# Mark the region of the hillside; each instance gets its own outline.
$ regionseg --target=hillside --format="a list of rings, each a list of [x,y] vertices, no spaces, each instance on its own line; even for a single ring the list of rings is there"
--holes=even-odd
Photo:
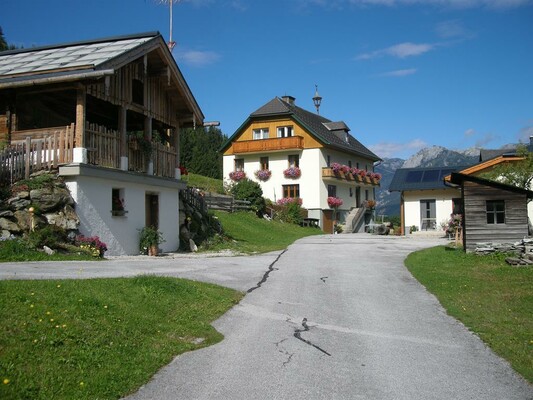
[[[406,160],[398,158],[386,158],[374,169],[382,175],[381,186],[376,190],[377,204],[377,215],[384,214],[388,216],[400,215],[400,192],[389,193],[388,189],[396,170],[400,168],[432,167],[451,166],[462,166],[471,165],[478,162],[480,149],[476,148],[468,149],[464,151],[458,151],[450,150],[440,146],[433,146],[421,150]]]

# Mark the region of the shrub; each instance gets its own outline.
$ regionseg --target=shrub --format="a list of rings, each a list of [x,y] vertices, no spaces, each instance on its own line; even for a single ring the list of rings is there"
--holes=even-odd
[[[104,242],[100,241],[99,236],[87,237],[82,235],[78,235],[76,239],[76,244],[82,249],[89,252],[93,257],[98,257],[103,258],[104,254],[107,250],[107,246]]]
[[[60,244],[67,242],[67,233],[64,229],[59,227],[55,225],[47,225],[30,233],[29,232],[27,239],[29,246],[34,249],[39,249],[46,246],[52,249],[57,249]]]
[[[265,201],[263,197],[263,193],[261,187],[258,183],[248,179],[243,179],[237,183],[231,188],[231,192],[234,197],[238,200],[245,200],[250,202],[251,207],[253,211],[262,215],[265,210]]]
[[[269,207],[271,207],[274,211],[274,219],[283,222],[298,224],[302,222],[304,215],[304,210],[301,206],[301,199],[297,198],[285,198],[279,200],[275,203],[269,203]]]

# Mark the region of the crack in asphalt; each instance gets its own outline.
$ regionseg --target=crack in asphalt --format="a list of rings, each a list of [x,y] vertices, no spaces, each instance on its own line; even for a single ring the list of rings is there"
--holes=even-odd
[[[289,339],[284,339],[274,344],[278,347],[278,352],[279,352],[289,357],[287,359],[286,361],[282,363],[282,367],[284,367],[290,363],[294,354],[295,353],[290,353],[286,350],[282,348],[280,348],[281,343]]]
[[[320,280],[324,283],[326,283],[326,279],[329,277],[325,276],[323,277],[321,277]]]
[[[302,322],[301,326],[302,325],[303,329],[296,329],[294,333],[294,337],[315,348],[320,351],[329,356],[331,356],[331,354],[326,351],[318,346],[314,344],[310,341],[303,338],[302,338],[301,334],[302,332],[306,332],[310,330],[309,326],[307,324],[307,318],[303,318]]]
[[[275,270],[274,266],[276,263],[280,258],[287,250],[288,249],[284,249],[278,256],[270,265],[268,269],[265,273],[262,278],[257,284],[257,285],[247,290],[247,293],[250,293],[262,286],[262,284],[266,282],[268,278],[270,273]]]

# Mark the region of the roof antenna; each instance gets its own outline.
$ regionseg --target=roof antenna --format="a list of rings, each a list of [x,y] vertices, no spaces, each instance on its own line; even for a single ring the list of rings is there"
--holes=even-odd
[[[316,108],[317,114],[319,114],[319,109],[321,104],[322,98],[319,94],[318,91],[318,85],[315,84],[315,95],[312,99],[314,104]]]
[[[176,44],[176,42],[172,40],[173,30],[173,3],[177,3],[181,0],[159,0],[158,2],[161,4],[166,4],[168,1],[169,7],[169,40],[167,43],[169,50],[172,52]]]

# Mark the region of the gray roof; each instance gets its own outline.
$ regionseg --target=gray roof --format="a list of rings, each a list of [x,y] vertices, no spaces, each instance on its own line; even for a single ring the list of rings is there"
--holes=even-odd
[[[444,167],[412,168],[403,168],[396,170],[388,189],[390,192],[397,191],[425,190],[444,189],[448,187],[444,184],[444,177],[451,174],[453,172],[467,168],[467,166],[448,166]]]
[[[304,126],[314,136],[325,145],[335,148],[342,151],[353,153],[363,156],[373,161],[380,161],[379,157],[348,133],[349,129],[347,125],[343,122],[334,122],[315,113],[303,109],[293,104],[284,101],[278,97],[276,97],[252,113],[242,126],[232,136],[224,146],[224,149],[250,120],[267,117],[280,116],[286,116],[292,118]]]
[[[479,161],[482,162],[487,161],[500,156],[507,155],[515,155],[516,153],[516,148],[508,148],[504,149],[500,149],[494,150],[490,149],[486,150],[482,149],[480,151],[480,156]]]
[[[95,69],[116,57],[143,44],[159,35],[157,31],[143,34],[116,37],[97,40],[58,45],[1,52],[0,57],[0,80],[22,75],[26,76],[54,72],[88,69]]]
[[[510,185],[499,182],[478,177],[471,175],[463,174],[454,172],[451,175],[450,183],[457,185],[462,185],[466,181],[473,182],[482,185],[493,187],[501,190],[510,191],[516,193],[525,194],[529,199],[533,198],[533,192],[526,189],[515,186]]]

